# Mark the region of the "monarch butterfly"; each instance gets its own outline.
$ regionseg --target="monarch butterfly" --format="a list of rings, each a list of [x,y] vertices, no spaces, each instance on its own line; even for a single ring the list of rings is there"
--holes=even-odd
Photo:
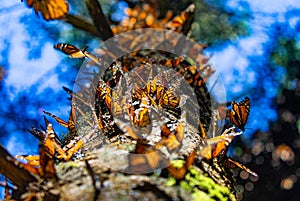
[[[59,140],[54,131],[51,123],[45,119],[47,127],[45,133],[42,132],[34,128],[29,131],[40,140],[39,145],[39,156],[17,156],[19,158],[27,160],[27,164],[22,164],[23,168],[29,172],[33,174],[38,175],[44,178],[50,178],[57,179],[56,171],[54,165],[54,159],[57,159],[67,161],[71,158],[74,154],[82,145],[82,141],[79,141],[74,145],[66,151],[63,150],[58,142]]]
[[[27,3],[29,7],[33,7],[34,10],[37,15],[39,11],[40,12],[44,19],[48,21],[48,20],[52,20],[61,18],[62,17],[67,13],[68,13],[69,8],[68,5],[65,0],[26,0]]]
[[[167,148],[169,151],[174,152],[178,150],[182,144],[182,142],[184,138],[184,126],[183,122],[180,122],[176,128],[175,131],[175,133],[171,133],[170,129],[165,125],[164,124],[161,128],[161,134],[163,143]]]
[[[189,30],[193,20],[194,15],[193,14],[195,9],[195,5],[193,4],[189,5],[184,11],[180,13],[180,15],[175,16],[168,24],[167,22],[166,28],[168,28],[174,31],[178,32],[182,32],[183,34],[187,34],[188,30]]]
[[[76,113],[75,108],[72,104],[70,114],[68,122],[67,122],[56,116],[48,112],[44,111],[43,112],[48,115],[55,119],[59,124],[67,128],[68,128],[68,130],[72,133],[76,133],[76,128],[75,124],[76,118]]]
[[[54,143],[50,137],[51,136],[47,137],[44,143],[42,142],[39,143],[39,166],[39,170],[38,168],[39,174],[40,176],[46,178],[52,178],[57,179],[56,170],[54,166],[54,162],[53,158],[55,154],[55,147]]]
[[[193,164],[196,156],[196,152],[195,150],[189,154],[186,158],[183,165],[179,168],[174,164],[178,161],[180,162],[181,160],[174,161],[176,162],[174,163],[172,163],[167,167],[168,171],[175,179],[180,180],[184,178],[191,165]]]
[[[82,50],[81,50],[74,46],[66,43],[59,43],[54,45],[54,48],[59,50],[65,54],[71,57],[72,58],[85,58],[87,57],[85,53],[87,48],[89,47],[87,46]]]
[[[201,157],[207,160],[210,160],[217,157],[221,156],[221,157],[220,161],[226,166],[231,169],[238,168],[245,170],[245,171],[254,176],[257,176],[257,174],[245,166],[234,160],[228,157],[226,154],[229,146],[234,137],[234,136],[242,134],[243,133],[226,134],[233,129],[228,129],[224,131],[224,133],[220,136],[208,139],[208,145],[203,148],[199,153]]]
[[[173,109],[174,108],[178,107],[179,103],[179,101],[178,97],[176,97],[172,90],[173,89],[168,89],[170,90],[164,90],[161,98],[159,101],[159,104],[164,107]]]
[[[256,177],[258,176],[257,174],[245,166],[234,160],[226,156],[225,157],[224,155],[223,164],[232,169],[237,168],[239,168],[243,170]]]
[[[160,164],[166,162],[162,156],[159,152],[152,149],[148,150],[147,150],[142,154],[130,154],[129,157],[129,170],[133,172],[138,173],[152,172],[157,168],[158,168]]]
[[[221,153],[225,151],[226,152],[229,145],[234,137],[234,135],[228,135],[224,134],[222,135],[217,137],[211,138],[207,140],[208,144],[203,148],[201,149],[199,154],[200,154],[201,157],[206,159],[209,160],[216,157]]]
[[[129,167],[128,167],[131,172],[138,173],[152,172],[157,168],[164,163],[170,164],[169,163],[162,155],[162,154],[151,145],[149,145],[147,140],[141,139],[137,139],[137,137],[137,135],[130,127],[126,126],[126,130],[129,131],[131,136],[137,140],[137,143],[135,149],[134,154],[130,154],[129,157]]]
[[[245,131],[245,125],[248,119],[249,114],[250,110],[250,100],[247,96],[245,99],[238,103],[234,101],[232,103],[232,108],[229,112],[229,117],[231,122],[236,126],[242,130]]]

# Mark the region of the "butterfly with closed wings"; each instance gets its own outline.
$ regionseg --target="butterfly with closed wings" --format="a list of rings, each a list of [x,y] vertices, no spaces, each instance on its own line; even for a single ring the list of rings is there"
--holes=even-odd
[[[250,111],[250,99],[247,97],[245,97],[245,99],[238,103],[235,101],[232,102],[232,107],[230,111],[229,112],[229,118],[232,123],[237,127],[243,131],[245,131],[245,125],[248,119],[248,118]]]
[[[55,49],[59,50],[65,54],[72,58],[85,58],[87,57],[85,53],[85,52],[88,47],[87,45],[83,50],[81,50],[79,49],[73,45],[72,45],[65,43],[57,43],[59,44],[55,44],[54,47]]]

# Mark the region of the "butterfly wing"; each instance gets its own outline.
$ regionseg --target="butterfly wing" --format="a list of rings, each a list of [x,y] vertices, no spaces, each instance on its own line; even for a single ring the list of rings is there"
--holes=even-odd
[[[36,14],[37,14],[40,12],[42,16],[45,20],[51,20],[58,19],[62,17],[67,13],[68,13],[69,8],[68,5],[65,0],[26,0],[28,6],[33,8]]]
[[[69,118],[68,123],[68,129],[69,129],[71,133],[76,133],[76,128],[75,124],[76,120],[76,115],[75,106],[72,104]]]
[[[75,120],[76,122],[76,114],[74,106],[72,105],[69,118],[68,122],[65,121],[53,114],[49,112],[43,111],[45,114],[55,119],[57,123],[58,122],[61,125],[67,128],[68,128],[71,133],[76,133]]]
[[[181,14],[176,16],[166,25],[167,28],[177,32],[180,32],[186,35],[190,29],[191,27],[192,21],[193,23],[195,5],[193,4],[190,5],[190,6],[186,8],[183,12],[179,13]]]
[[[230,115],[229,113],[230,120],[233,124],[239,128],[244,131],[245,129],[245,125],[248,119],[249,114],[250,110],[250,100],[247,96],[244,100],[239,103],[238,103],[234,101],[232,104],[232,108],[230,111]]]
[[[42,111],[47,115],[50,116],[56,120],[59,124],[67,128],[68,128],[68,123],[58,117],[51,113],[46,111]]]
[[[59,44],[55,44],[54,47],[55,49],[59,50],[65,54],[71,57],[72,58],[85,58],[86,56],[83,51],[72,45],[65,43],[57,43]]]
[[[232,169],[237,168],[239,168],[247,172],[253,176],[257,177],[258,175],[254,172],[245,166],[234,160],[228,157],[226,157],[225,161],[224,159],[224,164],[228,167]]]
[[[188,157],[187,155],[185,162],[184,160],[184,164],[178,164],[182,167],[177,167],[178,165],[175,165],[174,162],[170,164],[167,168],[168,171],[170,175],[172,175],[176,180],[180,180],[184,178],[190,167],[194,162],[196,155],[196,151],[194,151],[190,153]],[[181,161],[182,160],[177,160],[177,163]],[[175,161],[176,163],[176,160]]]

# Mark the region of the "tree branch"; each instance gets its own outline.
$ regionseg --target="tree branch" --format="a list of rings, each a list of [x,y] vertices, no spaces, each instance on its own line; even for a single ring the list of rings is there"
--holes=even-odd
[[[64,19],[63,20],[63,21],[72,25],[77,28],[87,32],[97,37],[100,37],[102,40],[102,36],[95,26],[91,23],[84,19],[80,17],[69,14],[66,14]]]
[[[29,182],[37,181],[36,180],[36,178],[23,168],[22,169],[22,164],[20,163],[13,157],[7,152],[7,150],[0,145],[0,173],[2,174],[15,184],[18,188],[18,193],[21,194],[25,191],[25,189]]]
[[[86,3],[87,7],[92,18],[95,26],[100,34],[101,34],[102,38],[104,41],[108,39],[113,37],[114,35],[106,18],[98,1],[96,0],[87,0]]]

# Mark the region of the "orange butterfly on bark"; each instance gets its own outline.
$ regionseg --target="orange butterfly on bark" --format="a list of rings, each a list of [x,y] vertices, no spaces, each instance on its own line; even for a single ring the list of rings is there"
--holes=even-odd
[[[222,158],[219,160],[227,167],[232,169],[239,168],[243,170],[256,177],[258,175],[257,174],[245,166],[234,160],[230,158],[226,155],[228,148],[231,142],[236,135],[239,135],[243,133],[239,132],[241,133],[232,133],[234,134],[228,133],[233,130],[232,128],[224,131],[222,135],[207,140],[208,144],[199,152],[200,156],[206,160],[210,160],[214,158],[218,157]]]
[[[180,168],[176,167],[172,162],[171,160],[171,164],[167,167],[168,172],[177,180],[179,180],[183,179],[191,166],[193,164],[196,157],[196,152],[195,150],[192,152],[186,157],[185,162]]]

